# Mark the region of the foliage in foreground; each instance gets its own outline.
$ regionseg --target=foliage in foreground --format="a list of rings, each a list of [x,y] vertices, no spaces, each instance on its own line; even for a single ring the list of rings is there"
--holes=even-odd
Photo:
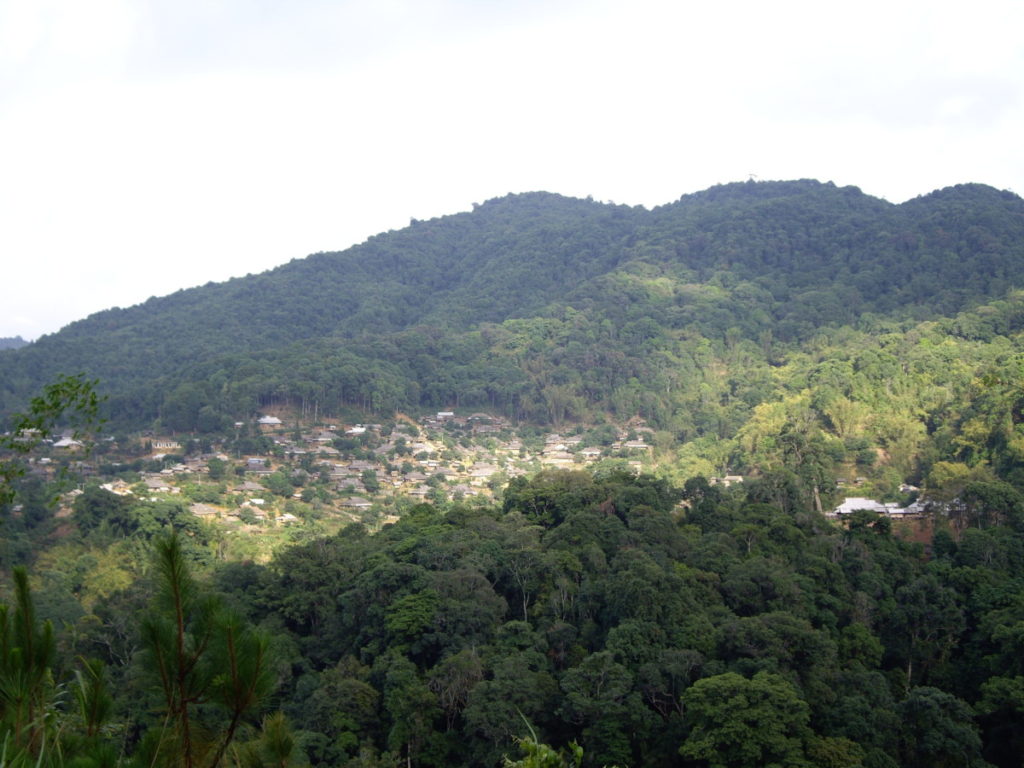
[[[191,550],[180,537],[158,542],[151,576],[99,603],[73,627],[52,635],[33,613],[24,571],[18,571],[15,607],[6,612],[3,723],[11,751],[45,763],[91,758],[95,764],[238,765],[393,766],[498,765],[524,747],[528,764],[746,766],[1016,766],[1024,673],[1017,641],[1024,590],[1024,528],[1020,517],[992,508],[957,536],[936,536],[933,555],[894,536],[886,520],[862,513],[841,529],[808,508],[785,509],[756,499],[758,493],[691,483],[682,492],[653,477],[552,470],[509,486],[503,508],[420,505],[372,536],[359,526],[286,550],[268,565],[223,562],[196,579]],[[36,649],[31,674],[11,673],[29,645]],[[523,717],[536,729],[525,740]],[[85,652],[103,662],[76,662]]]
[[[103,661],[80,659],[68,680],[58,680],[57,653],[52,623],[38,621],[24,568],[14,569],[15,602],[13,614],[6,606],[0,608],[0,733],[3,739],[3,765],[106,766],[123,765],[210,768],[223,764],[230,747],[234,756],[245,755],[246,766],[287,765],[294,748],[284,715],[266,717],[262,735],[250,736],[251,744],[236,745],[241,734],[250,731],[273,686],[267,639],[195,583],[176,535],[156,543],[158,590],[136,630],[144,649],[134,660],[142,685],[128,691],[116,705]],[[63,694],[70,687],[72,701]]]

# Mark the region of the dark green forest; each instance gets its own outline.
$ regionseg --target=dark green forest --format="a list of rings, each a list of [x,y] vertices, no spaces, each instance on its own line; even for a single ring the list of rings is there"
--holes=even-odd
[[[910,332],[922,322],[940,322],[934,334],[983,343],[1019,331],[1019,297],[1010,292],[1024,285],[1024,200],[980,185],[962,185],[894,206],[853,188],[799,181],[738,183],[716,187],[652,210],[532,193],[491,200],[466,213],[423,222],[377,236],[344,252],[314,254],[265,273],[182,291],[126,309],[103,311],[19,350],[0,351],[0,413],[8,413],[58,375],[78,371],[101,381],[113,422],[133,427],[154,423],[181,432],[212,431],[270,404],[287,404],[329,415],[351,406],[375,413],[455,406],[486,407],[527,422],[591,421],[602,412],[621,418],[638,415],[682,438],[732,432],[752,406],[779,395],[766,384],[772,371],[810,348],[819,350],[840,332],[863,335],[873,345],[885,334]]]
[[[864,511],[842,527],[807,509],[786,510],[765,500],[764,486],[722,490],[698,478],[679,489],[655,477],[556,470],[511,482],[500,505],[418,505],[374,535],[359,525],[292,547],[267,564],[216,561],[208,531],[165,508],[164,525],[178,525],[178,538],[167,540],[163,525],[132,518],[119,498],[99,490],[74,505],[80,559],[30,561],[41,585],[31,609],[24,571],[16,571],[13,608],[0,614],[5,658],[0,674],[0,722],[14,747],[33,760],[46,742],[48,765],[203,765],[428,766],[497,765],[520,754],[517,739],[530,738],[556,749],[579,744],[584,765],[853,767],[1020,766],[1024,688],[1021,643],[1024,611],[1024,496],[1007,485],[972,488],[972,518],[957,536],[940,524],[928,548],[893,536],[889,519]],[[137,576],[86,607],[74,597],[86,594],[84,558],[109,558],[108,574],[134,559]],[[182,734],[185,717],[191,718],[191,743]]]
[[[520,424],[570,430],[639,421],[652,429],[664,474],[678,484],[695,475],[794,470],[820,497],[834,477],[868,477],[876,494],[893,498],[904,481],[953,494],[967,474],[989,471],[1015,483],[1024,443],[1020,430],[1024,311],[1024,200],[979,184],[949,188],[897,205],[830,184],[797,181],[729,183],[652,210],[532,193],[491,200],[470,211],[381,234],[345,252],[316,254],[267,272],[99,313],[21,349],[0,351],[0,413],[10,413],[57,376],[76,372],[99,381],[111,432],[149,428],[174,434],[215,435],[269,407],[288,407],[303,418],[349,415],[353,421],[453,407],[490,410]]]
[[[982,185],[960,185],[895,205],[848,188],[806,180],[722,185],[651,210],[535,193],[490,200],[466,212],[384,233],[344,252],[315,254],[267,272],[102,312],[21,348],[0,350],[0,415],[41,406],[56,429],[64,403],[30,400],[54,381],[83,385],[108,433],[150,430],[203,442],[271,407],[302,419],[379,420],[449,408],[499,413],[526,435],[556,430],[599,442],[622,425],[647,431],[654,471],[636,477],[613,465],[516,477],[489,498],[403,506],[399,521],[382,527],[353,524],[330,536],[300,536],[268,561],[229,561],[217,533],[174,499],[128,503],[86,478],[68,516],[54,515],[54,495],[71,487],[5,473],[1,524],[0,765],[485,766],[501,765],[680,766],[685,768],[1021,766],[1024,670],[1024,199]],[[838,522],[823,515],[854,487],[883,501],[931,503],[916,529],[867,511]],[[745,477],[729,489],[708,481],[729,473]],[[18,421],[3,445],[18,453]]]
[[[0,350],[7,349],[17,349],[27,345],[27,342],[19,336],[13,337],[0,337]]]

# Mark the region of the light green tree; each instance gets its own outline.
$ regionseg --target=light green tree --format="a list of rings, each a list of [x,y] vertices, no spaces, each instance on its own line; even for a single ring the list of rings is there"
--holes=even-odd
[[[70,376],[61,376],[54,382],[45,387],[42,394],[32,399],[26,412],[11,416],[9,433],[0,435],[0,454],[8,454],[0,462],[0,505],[11,503],[15,495],[14,482],[24,474],[23,457],[30,453],[44,440],[51,436],[60,425],[65,424],[72,429],[76,439],[102,426],[99,410],[102,399],[96,392],[97,382],[80,375]]]
[[[38,622],[25,568],[19,567],[13,570],[14,598],[13,612],[7,605],[0,605],[0,766],[33,766],[62,765],[75,758],[81,766],[113,765],[117,752],[101,735],[100,730],[111,712],[112,698],[108,692],[102,663],[94,660],[84,661],[84,669],[77,672],[70,687],[76,706],[72,712],[62,711],[58,705],[63,686],[56,682],[53,669],[56,647],[52,623]]]
[[[516,738],[516,742],[523,752],[523,756],[516,761],[506,757],[504,761],[504,768],[580,768],[583,763],[583,749],[574,741],[569,744],[567,748],[557,750],[546,744],[539,742],[533,728],[527,723],[529,737]]]
[[[245,718],[255,715],[272,687],[267,637],[246,625],[237,615],[223,607],[217,599],[203,593],[190,572],[177,534],[158,542],[156,556],[160,589],[149,614],[142,621],[141,632],[148,656],[148,666],[160,693],[163,722],[148,732],[143,749],[148,765],[215,768],[220,762]]]

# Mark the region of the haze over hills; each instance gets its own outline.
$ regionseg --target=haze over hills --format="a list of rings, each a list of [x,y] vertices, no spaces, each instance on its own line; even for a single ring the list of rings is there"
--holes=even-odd
[[[16,349],[24,346],[28,344],[21,336],[15,336],[13,337],[6,337],[0,338],[0,350],[7,349]]]

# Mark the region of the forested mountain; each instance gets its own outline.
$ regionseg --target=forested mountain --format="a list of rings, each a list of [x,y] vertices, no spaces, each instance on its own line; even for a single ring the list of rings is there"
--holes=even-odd
[[[17,336],[13,337],[6,337],[0,338],[0,350],[7,349],[17,349],[28,344],[21,336]]]
[[[897,206],[833,184],[800,181],[729,184],[686,197],[652,211],[534,192],[492,200],[469,212],[424,222],[377,236],[342,253],[319,253],[267,272],[152,299],[141,305],[98,313],[2,358],[0,410],[8,410],[57,374],[78,371],[97,377],[111,396],[112,417],[136,425],[162,417],[171,429],[194,430],[205,406],[208,425],[247,415],[270,401],[317,402],[320,413],[351,404],[381,413],[400,408],[488,405],[521,419],[557,422],[617,409],[632,379],[645,382],[646,416],[667,425],[684,404],[671,396],[671,377],[695,364],[708,343],[712,353],[750,341],[772,365],[823,329],[849,325],[869,333],[888,323],[948,317],[1006,296],[1009,289],[1024,285],[1024,200],[980,185],[960,185]]]
[[[894,536],[889,519],[865,510],[840,527],[807,508],[783,509],[752,488],[721,489],[696,478],[680,490],[650,476],[556,470],[511,482],[500,504],[417,505],[375,534],[358,524],[295,544],[268,563],[219,561],[218,534],[172,501],[133,501],[94,487],[76,501],[72,517],[32,524],[62,542],[32,560],[38,592],[33,607],[24,571],[16,571],[10,611],[0,606],[0,737],[15,765],[177,767],[219,765],[374,768],[507,765],[522,746],[549,756],[520,763],[523,768],[585,766],[858,768],[1019,767],[1024,666],[1019,648],[1024,615],[1024,494],[995,487],[970,495],[975,514],[964,529],[939,528],[930,551]],[[529,737],[558,748],[579,742],[583,762],[558,759]],[[170,541],[160,533],[160,521],[180,532]]]
[[[21,349],[0,352],[0,382],[5,412],[39,391],[26,420],[0,441],[0,564],[28,567],[1,581],[0,744],[15,765],[134,766],[569,766],[906,768],[1020,766],[1024,682],[1024,200],[983,186],[963,185],[896,205],[826,183],[798,182],[725,184],[650,211],[537,193],[492,200],[471,211],[383,234],[345,252],[313,255],[268,272],[97,314]],[[524,460],[556,430],[583,445],[624,446],[639,431],[647,472],[634,474],[625,453],[588,465],[577,452],[567,468],[511,472],[474,496],[384,497],[364,517],[331,508],[341,482],[396,486],[401,475],[441,469],[427,449],[469,464],[478,440]],[[158,429],[188,456],[164,456],[125,434],[96,448],[97,462],[54,446],[21,477],[33,440],[56,434],[69,410],[96,417],[91,381],[58,376],[79,371],[98,380],[115,434],[128,427]],[[295,441],[333,415],[374,416],[381,438],[331,438],[335,458],[286,451],[242,422],[269,406],[289,415]],[[232,547],[275,526],[248,491],[278,498],[294,522],[275,527],[290,546],[240,562]],[[853,493],[917,507],[912,520],[866,508],[839,519],[822,514]],[[499,432],[475,433],[470,418],[414,421],[394,410],[500,411]],[[148,485],[184,460],[176,495]],[[249,516],[220,525],[203,505],[231,507]]]
[[[514,195],[480,204],[471,212],[413,224],[340,253],[319,253],[261,274],[152,299],[139,306],[98,313],[20,350],[0,352],[0,411],[8,412],[61,373],[82,372],[99,380],[114,428],[150,426],[175,432],[215,432],[270,405],[291,405],[302,413],[330,415],[349,407],[384,416],[397,410],[457,407],[488,408],[521,423],[560,425],[641,419],[658,432],[661,446],[682,446],[678,479],[693,471],[756,470],[779,465],[777,443],[763,438],[789,428],[826,443],[834,464],[876,450],[889,487],[925,477],[934,461],[1016,453],[1014,387],[977,387],[978,381],[1014,381],[1020,367],[1024,274],[1024,200],[980,185],[959,185],[894,206],[855,189],[807,181],[749,182],[719,186],[650,211],[542,193]],[[975,424],[969,447],[958,442],[964,424]]]

